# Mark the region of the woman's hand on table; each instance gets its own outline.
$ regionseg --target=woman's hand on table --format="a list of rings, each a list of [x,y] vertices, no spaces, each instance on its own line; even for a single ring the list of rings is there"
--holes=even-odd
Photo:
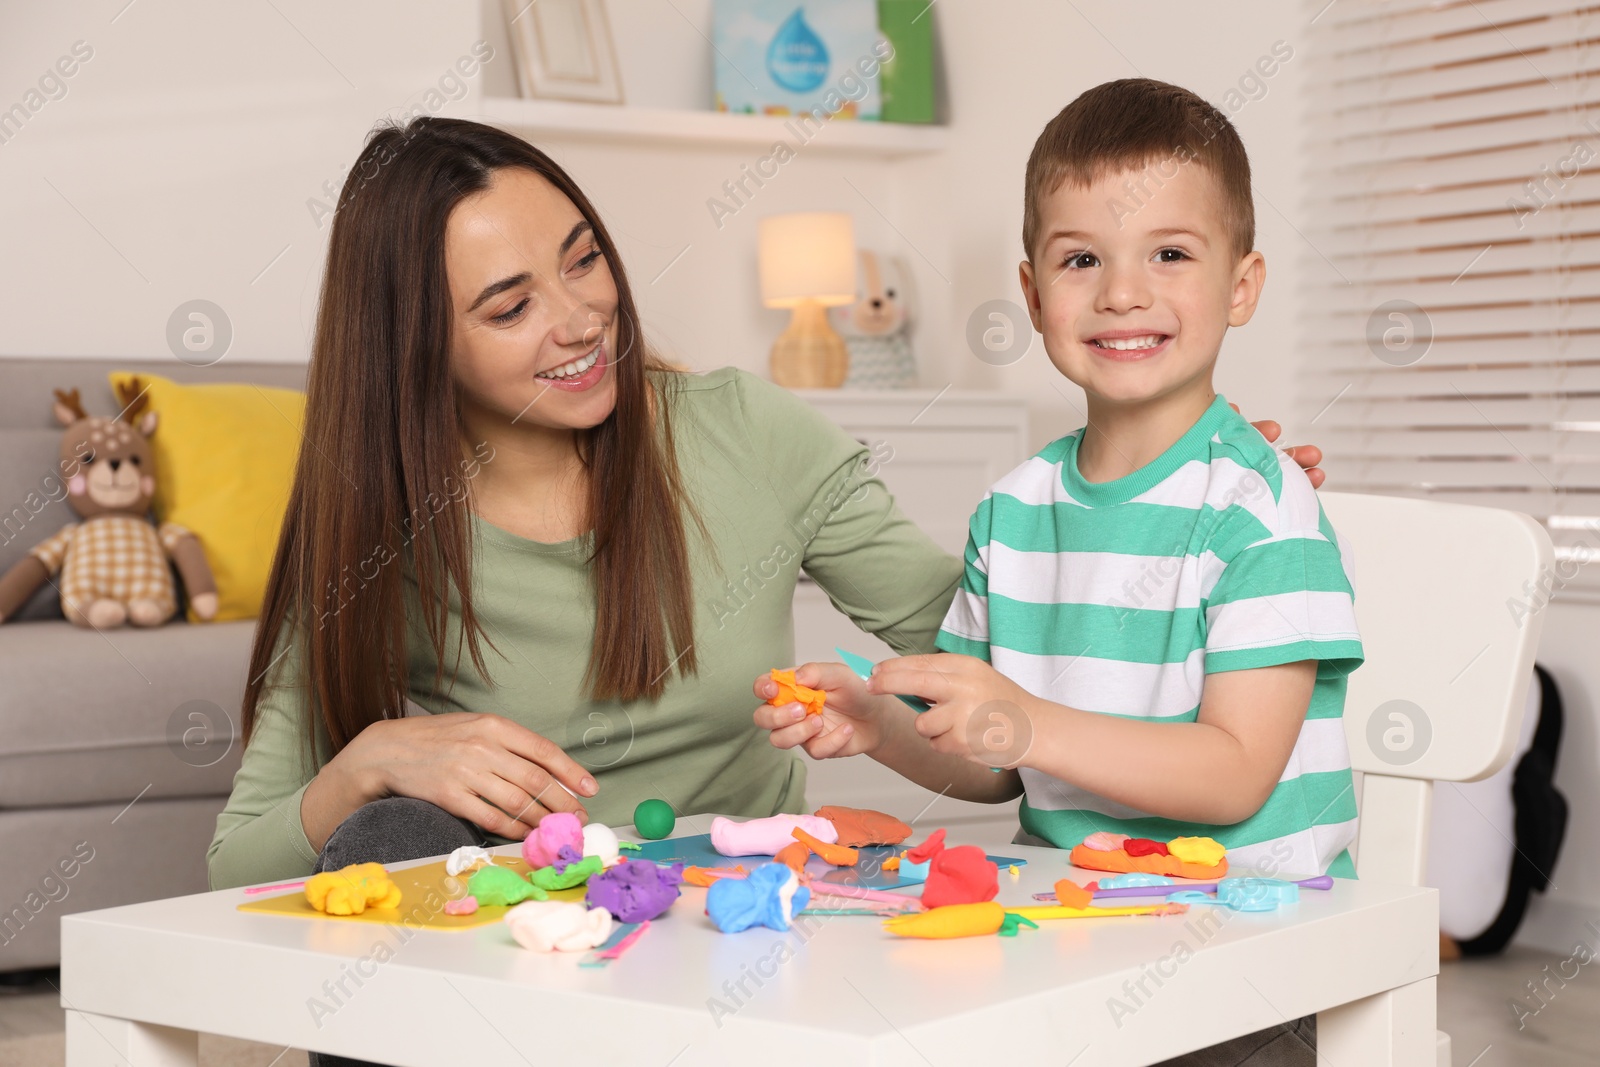
[[[1326,478],[1326,473],[1318,466],[1323,458],[1320,448],[1314,445],[1288,446],[1284,450],[1287,455],[1306,471],[1309,480],[1314,488],[1320,488]],[[1259,420],[1251,423],[1269,443],[1276,442],[1282,433],[1281,425],[1272,420]],[[1230,407],[1238,414],[1238,405],[1230,403]]]
[[[795,668],[795,679],[798,684],[826,691],[827,698],[821,715],[807,715],[802,705],[794,702],[778,706],[763,703],[754,714],[755,725],[770,732],[771,743],[782,750],[801,746],[809,756],[819,759],[872,753],[880,746],[885,735],[881,701],[867,692],[865,684],[848,668],[841,664],[812,662]],[[768,700],[777,695],[778,687],[769,674],[762,674],[753,684],[755,697]]]
[[[302,818],[309,840],[319,850],[338,823],[366,802],[389,796],[404,796],[427,801],[492,833],[519,841],[549,812],[570,812],[586,823],[588,816],[579,798],[593,796],[599,789],[591,774],[550,740],[500,715],[459,712],[383,720],[367,726],[324,767],[317,780],[328,778],[337,784],[327,794],[331,824],[314,828],[305,818],[308,805],[302,802]],[[351,798],[342,803],[335,796]]]

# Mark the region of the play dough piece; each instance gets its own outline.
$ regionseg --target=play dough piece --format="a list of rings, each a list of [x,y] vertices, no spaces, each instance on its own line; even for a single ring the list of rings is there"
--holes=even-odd
[[[822,841],[797,826],[792,832],[796,841],[831,865],[838,867],[852,866],[856,864],[859,858],[859,852],[855,849]]]
[[[491,866],[478,869],[468,880],[468,893],[484,906],[501,906],[518,904],[528,900],[542,901],[548,898],[546,891],[532,884],[523,876],[508,868]]]
[[[557,952],[587,951],[602,943],[609,937],[612,927],[612,915],[602,908],[588,908],[575,901],[531,901],[516,906],[506,913],[504,920],[518,944],[530,950],[548,953]]]
[[[1129,839],[1128,835],[1103,831],[1090,834],[1081,844],[1090,849],[1108,852],[1121,850]]]
[[[656,918],[668,909],[680,894],[679,885],[683,879],[683,863],[660,869],[649,860],[628,860],[592,877],[588,880],[587,903],[592,907],[604,908],[622,922],[637,923]]]
[[[772,669],[770,675],[778,689],[776,695],[768,700],[768,704],[779,707],[791,703],[799,703],[805,708],[807,715],[819,715],[823,712],[827,692],[797,684],[794,670]]]
[[[1143,838],[1131,838],[1123,844],[1123,849],[1130,857],[1140,857],[1152,855],[1165,856],[1169,854],[1169,849],[1165,843]]]
[[[620,861],[620,843],[615,832],[605,825],[598,823],[589,823],[582,828],[582,854],[586,857],[594,856],[600,859],[603,867],[610,867]]]
[[[1091,906],[1093,899],[1093,893],[1068,879],[1061,879],[1055,883],[1056,899],[1061,906],[1080,908]]]
[[[573,847],[581,857],[583,850],[582,825],[577,816],[569,812],[553,812],[546,815],[523,841],[521,850],[523,858],[531,869],[547,867],[555,862],[562,846]]]
[[[1185,878],[1201,881],[1214,881],[1226,875],[1229,863],[1225,857],[1212,866],[1184,862],[1170,855],[1131,856],[1123,850],[1108,852],[1096,851],[1081,844],[1072,849],[1068,859],[1071,864],[1081,868],[1122,873],[1139,872]]]
[[[942,828],[935,831],[920,845],[905,853],[900,876],[907,877],[917,864],[926,870],[922,902],[929,908],[990,901],[998,894],[998,865],[987,859],[983,850],[971,845],[945,848],[946,831]]]
[[[393,909],[401,902],[401,890],[389,878],[384,866],[376,863],[351,864],[336,871],[319,873],[308,879],[304,887],[304,893],[309,904],[318,911],[326,914],[343,916],[360,914],[369,908]]]
[[[475,869],[481,865],[493,865],[493,855],[486,849],[474,846],[461,846],[452,852],[446,861],[446,873],[450,876],[457,876]]]
[[[672,807],[663,800],[653,798],[642,801],[636,808],[634,814],[634,827],[638,835],[648,840],[659,840],[668,837],[673,831],[675,824],[675,815]]]
[[[689,866],[684,869],[683,878],[684,883],[706,888],[718,880],[725,878],[744,878],[749,874],[741,864],[731,868],[724,868]]]
[[[883,860],[882,869],[890,871],[899,871],[902,865],[901,859],[897,855]]]
[[[797,872],[803,870],[810,855],[811,851],[803,841],[797,840],[779,851],[774,857],[774,861],[784,865]]]
[[[1006,909],[997,902],[985,901],[940,906],[921,913],[894,917],[884,921],[884,929],[896,936],[935,939],[945,939],[994,934],[1000,931],[1006,920]]]
[[[763,926],[780,932],[788,929],[795,913],[805,907],[810,898],[810,890],[799,884],[796,873],[782,863],[767,863],[756,867],[746,879],[723,879],[712,885],[707,892],[706,910],[713,923],[724,933],[737,933],[755,926]]]
[[[837,831],[828,820],[806,815],[779,814],[771,817],[739,822],[723,817],[712,819],[710,837],[713,848],[723,856],[734,857],[758,855],[772,857],[793,840],[793,832],[798,826],[822,842],[830,844],[837,840]]]
[[[837,831],[837,843],[844,846],[855,847],[874,845],[896,845],[907,839],[912,834],[912,828],[894,817],[874,810],[834,806],[825,806],[815,811],[815,815],[832,823]]]
[[[910,863],[917,864],[924,863],[943,850],[946,833],[945,829],[941,828],[936,830],[920,845],[908,850],[903,853],[904,859]]]
[[[1225,856],[1226,850],[1220,843],[1209,837],[1180,837],[1170,840],[1167,846],[1170,854],[1182,862],[1213,866]]]
[[[444,905],[443,910],[446,914],[456,916],[463,916],[475,914],[479,907],[479,902],[471,896],[449,900]]]
[[[977,846],[965,845],[946,850],[932,860],[922,896],[922,900],[927,907],[934,908],[946,905],[975,903],[993,900],[998,892],[998,865],[987,859],[983,850]]]
[[[529,876],[531,884],[545,891],[556,891],[575,887],[586,883],[592,875],[598,874],[604,867],[599,856],[590,856],[576,862],[560,863],[534,870]]]

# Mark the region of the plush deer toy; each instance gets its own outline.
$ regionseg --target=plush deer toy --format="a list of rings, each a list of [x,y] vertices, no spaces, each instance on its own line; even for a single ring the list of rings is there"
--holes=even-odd
[[[70,524],[32,550],[0,578],[0,621],[14,614],[44,582],[60,572],[59,590],[64,616],[76,625],[108,630],[128,622],[141,627],[159,626],[176,612],[176,594],[167,556],[177,565],[196,615],[205,620],[216,614],[217,598],[213,576],[198,538],[172,522],[155,528],[148,518],[156,483],[152,450],[148,440],[157,428],[155,412],[140,414],[148,403],[136,376],[117,391],[124,410],[114,418],[91,417],[83,410],[78,391],[55,391],[54,417],[65,427],[60,450],[60,469],[66,477],[69,503],[84,521]]]

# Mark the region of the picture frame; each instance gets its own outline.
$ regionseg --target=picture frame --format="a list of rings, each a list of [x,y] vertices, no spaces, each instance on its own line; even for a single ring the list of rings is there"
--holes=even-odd
[[[602,0],[503,0],[521,95],[526,98],[616,104],[624,103],[615,46]]]

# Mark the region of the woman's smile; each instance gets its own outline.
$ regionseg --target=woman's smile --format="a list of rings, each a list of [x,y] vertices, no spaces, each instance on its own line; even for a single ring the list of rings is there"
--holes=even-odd
[[[550,387],[570,391],[585,391],[600,382],[611,362],[605,341],[601,341],[584,356],[546,371],[539,372],[535,376],[540,380],[548,383]]]

